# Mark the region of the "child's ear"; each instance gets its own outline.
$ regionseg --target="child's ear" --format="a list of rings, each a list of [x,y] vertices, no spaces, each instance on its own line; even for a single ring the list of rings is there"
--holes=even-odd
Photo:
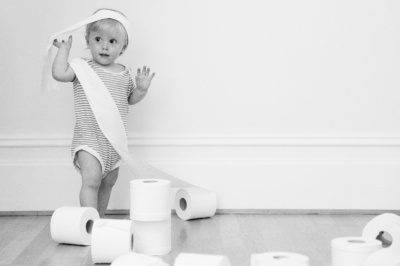
[[[122,49],[120,53],[121,56],[125,51],[127,47],[127,44],[125,44]]]
[[[89,40],[87,35],[85,35],[86,43],[88,47],[89,45]]]

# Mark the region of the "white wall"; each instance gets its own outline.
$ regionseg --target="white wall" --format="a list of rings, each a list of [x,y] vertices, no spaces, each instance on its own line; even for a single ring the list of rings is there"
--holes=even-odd
[[[195,1],[173,0],[108,1],[0,0],[1,63],[0,68],[0,211],[51,210],[61,205],[76,204],[81,179],[70,164],[69,149],[74,122],[71,84],[65,84],[63,91],[41,94],[40,89],[42,56],[50,37],[56,32],[85,18],[102,6],[122,10],[132,23],[135,38],[120,61],[134,69],[146,65],[156,72],[149,94],[144,101],[132,107],[129,119],[130,153],[181,178],[216,189],[221,209],[399,209],[400,141],[400,1],[348,1],[211,0]],[[128,172],[122,168],[121,177],[114,191],[110,208],[129,208]],[[74,36],[74,57],[83,51],[83,32]]]

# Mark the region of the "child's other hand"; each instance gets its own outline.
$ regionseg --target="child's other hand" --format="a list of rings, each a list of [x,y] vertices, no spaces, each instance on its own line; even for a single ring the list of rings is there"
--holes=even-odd
[[[150,74],[150,68],[146,68],[144,65],[143,70],[142,72],[140,68],[139,67],[137,71],[137,75],[135,78],[136,83],[137,87],[140,91],[145,91],[149,88],[151,81],[155,74],[156,73],[152,73],[152,75],[148,75]]]
[[[66,43],[64,40],[60,41],[59,42],[56,38],[53,42],[53,45],[60,49],[61,47],[65,47],[68,50],[70,50],[72,45],[72,36],[70,35]]]

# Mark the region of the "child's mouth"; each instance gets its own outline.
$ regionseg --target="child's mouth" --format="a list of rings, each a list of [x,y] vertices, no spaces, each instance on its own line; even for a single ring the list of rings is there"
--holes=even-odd
[[[106,54],[98,54],[102,57],[108,57],[110,55]]]

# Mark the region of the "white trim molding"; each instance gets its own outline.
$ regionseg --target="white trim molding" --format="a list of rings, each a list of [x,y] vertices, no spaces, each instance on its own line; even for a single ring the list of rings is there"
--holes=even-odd
[[[218,197],[218,209],[228,212],[238,210],[305,210],[341,210],[400,210],[400,195],[397,191],[400,184],[400,138],[134,138],[129,138],[130,152],[139,159],[143,160],[168,173],[189,182],[216,190]],[[0,196],[0,212],[28,211],[50,211],[60,206],[70,204],[74,205],[79,204],[77,197],[80,185],[80,176],[72,165],[70,154],[71,139],[67,137],[56,137],[38,138],[18,137],[10,138],[2,137],[0,141]],[[110,210],[129,209],[129,188],[126,184],[131,179],[129,171],[122,165],[119,179],[114,189],[110,203]]]
[[[239,138],[221,137],[207,138],[185,137],[176,138],[168,137],[156,137],[148,138],[128,137],[128,144],[131,146],[329,146],[351,146],[355,147],[366,146],[370,147],[381,146],[400,146],[400,137],[396,138],[367,138],[363,137],[355,138],[336,138],[332,137],[328,138],[315,138],[311,137],[305,138],[279,138],[277,137],[265,138],[243,137]],[[65,137],[47,136],[49,137],[0,137],[0,148],[7,147],[63,147],[70,146],[71,142],[71,138]]]

